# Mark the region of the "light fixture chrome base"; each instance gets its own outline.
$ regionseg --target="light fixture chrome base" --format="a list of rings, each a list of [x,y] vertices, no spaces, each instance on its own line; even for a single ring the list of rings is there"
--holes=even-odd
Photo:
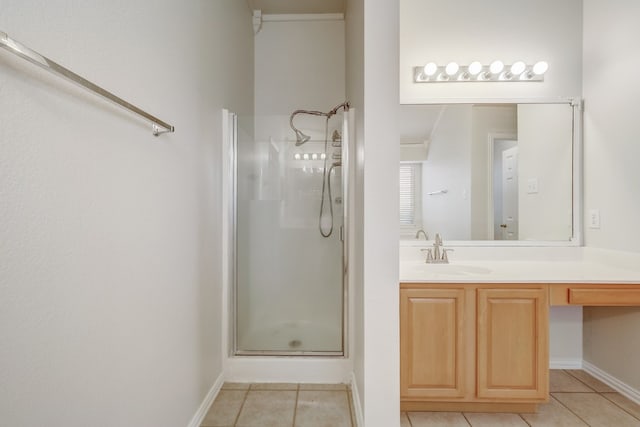
[[[532,71],[533,66],[528,64],[522,73],[516,75],[510,72],[511,65],[504,66],[504,70],[498,73],[492,73],[489,65],[483,65],[478,71],[474,70],[474,74],[469,70],[470,66],[460,66],[455,73],[448,74],[445,66],[437,66],[431,75],[426,75],[424,66],[417,66],[413,68],[414,83],[442,83],[457,82],[461,83],[478,82],[544,82],[544,74],[536,74]]]

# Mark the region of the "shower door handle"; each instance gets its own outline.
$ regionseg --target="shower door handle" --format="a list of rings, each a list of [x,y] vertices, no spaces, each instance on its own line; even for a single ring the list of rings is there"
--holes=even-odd
[[[341,225],[339,229],[339,231],[340,241],[344,242],[344,227]]]

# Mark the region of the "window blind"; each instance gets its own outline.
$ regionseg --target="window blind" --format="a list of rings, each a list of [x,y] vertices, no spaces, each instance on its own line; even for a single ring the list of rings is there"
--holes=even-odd
[[[418,202],[416,197],[418,182],[418,164],[400,164],[400,225],[411,226],[416,225],[417,204]]]

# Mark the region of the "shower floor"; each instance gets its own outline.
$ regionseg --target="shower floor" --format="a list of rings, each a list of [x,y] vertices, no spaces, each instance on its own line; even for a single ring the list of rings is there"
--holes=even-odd
[[[237,354],[250,353],[286,352],[296,353],[303,352],[342,353],[342,341],[341,324],[336,322],[334,324],[300,321],[296,322],[283,322],[250,331],[239,336]]]

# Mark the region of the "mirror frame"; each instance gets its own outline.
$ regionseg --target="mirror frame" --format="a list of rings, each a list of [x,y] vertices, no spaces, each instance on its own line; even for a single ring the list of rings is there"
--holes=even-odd
[[[578,97],[568,97],[566,98],[448,98],[432,99],[421,102],[401,103],[401,105],[492,104],[567,104],[573,108],[573,120],[572,127],[573,131],[572,152],[572,236],[569,240],[563,241],[529,240],[508,241],[500,240],[471,240],[449,241],[443,236],[447,246],[526,247],[572,247],[583,246],[583,136],[582,131],[583,121],[584,101]],[[424,247],[427,241],[423,240],[399,240],[400,246],[410,247],[415,246]]]

